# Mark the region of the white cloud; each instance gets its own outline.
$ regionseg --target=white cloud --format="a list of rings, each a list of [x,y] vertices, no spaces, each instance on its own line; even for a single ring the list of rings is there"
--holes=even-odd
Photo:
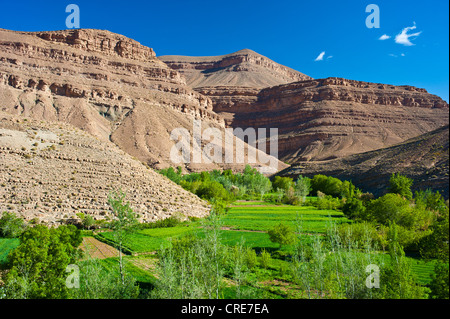
[[[392,37],[386,34],[384,34],[378,39],[381,40],[386,40],[391,38]]]
[[[414,26],[411,27],[407,27],[402,30],[401,33],[397,34],[395,38],[395,42],[406,46],[410,46],[414,45],[410,40],[411,37],[413,39],[419,36],[422,32],[412,33],[413,34],[408,34],[409,31],[416,29],[416,26],[414,22]]]
[[[328,56],[327,59],[329,59],[333,58],[333,56]]]
[[[324,57],[325,53],[325,51],[324,51],[322,52],[321,52],[317,58],[316,57],[315,61],[322,61]]]

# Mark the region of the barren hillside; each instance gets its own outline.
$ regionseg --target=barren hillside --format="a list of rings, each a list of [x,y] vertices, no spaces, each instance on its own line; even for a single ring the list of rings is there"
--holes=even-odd
[[[0,112],[0,211],[13,211],[23,216],[26,220],[37,219],[48,224],[63,223],[73,218],[77,218],[75,214],[79,212],[91,215],[96,219],[110,218],[110,209],[106,199],[111,190],[122,189],[127,195],[126,199],[140,216],[141,221],[151,221],[168,217],[173,215],[202,217],[209,213],[209,204],[139,162],[110,142],[104,141],[68,124],[33,120]]]
[[[322,174],[334,176],[341,179],[352,180],[355,185],[366,191],[372,192],[376,195],[382,195],[386,190],[390,176],[397,172],[414,179],[414,189],[423,189],[430,188],[441,193],[444,197],[448,199],[449,187],[449,125],[390,147],[360,154],[356,154],[342,158],[319,162],[315,161],[300,163],[279,173],[280,175],[295,177],[299,175],[312,176],[316,174]]]

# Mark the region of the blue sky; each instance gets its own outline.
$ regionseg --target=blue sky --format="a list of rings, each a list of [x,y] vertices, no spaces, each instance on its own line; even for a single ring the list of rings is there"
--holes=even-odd
[[[382,0],[303,1],[299,0],[253,1],[246,0],[208,1],[193,0],[151,1],[86,1],[82,0],[58,1],[2,1],[0,15],[0,28],[24,31],[34,31],[66,29],[65,21],[68,14],[64,11],[68,4],[75,3],[81,8],[81,28],[105,29],[128,36],[154,49],[158,55],[186,55],[203,56],[228,54],[245,48],[251,49],[278,62],[316,78],[334,76],[363,81],[401,85],[406,84],[424,88],[449,102],[449,3],[445,0],[410,1]],[[368,4],[377,4],[380,10],[380,28],[367,28],[365,22],[368,14],[365,9]],[[322,61],[314,61],[324,51]],[[390,36],[385,40],[378,39],[384,35]],[[403,32],[405,36],[395,37]]]

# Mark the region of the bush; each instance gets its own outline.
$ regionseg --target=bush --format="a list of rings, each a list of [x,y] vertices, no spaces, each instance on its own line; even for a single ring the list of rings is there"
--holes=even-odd
[[[24,230],[25,230],[26,226],[25,222],[20,218],[15,215],[14,213],[4,212],[1,217],[0,220],[0,237],[10,238],[14,238],[19,237]]]
[[[432,222],[434,217],[432,213],[419,207],[415,207],[406,199],[400,195],[389,193],[371,202],[367,209],[366,219],[371,219],[386,225],[390,222],[395,222],[397,225],[402,226],[408,229],[423,230],[427,229]]]
[[[280,245],[280,250],[283,245],[288,245],[294,243],[295,239],[295,235],[293,230],[287,225],[281,223],[268,231],[268,234],[271,241]]]
[[[182,176],[182,168],[180,167],[178,167],[176,173],[175,171],[171,166],[170,168],[161,170],[159,171],[160,173],[161,174],[165,176],[174,182],[178,184],[180,183]]]
[[[213,181],[204,181],[198,188],[195,194],[204,199],[209,200],[215,199],[220,200],[228,201],[232,200],[232,197],[219,182]]]
[[[177,218],[173,216],[167,218],[162,220],[158,220],[154,222],[146,223],[142,223],[138,226],[142,229],[163,228],[167,228],[174,227],[181,223],[181,221]]]
[[[295,185],[292,178],[287,177],[275,176],[274,180],[272,184],[273,189],[276,191],[279,189],[284,190],[286,193],[291,187],[292,189]]]
[[[370,242],[370,243],[374,244],[379,248],[384,248],[388,245],[387,239],[387,235],[388,231],[387,227],[383,226],[378,228],[372,223],[362,222],[363,223],[341,224],[337,226],[337,233],[343,242],[344,245],[348,246],[351,244],[355,244],[359,248],[364,248],[366,243]],[[328,237],[331,234],[327,234]]]
[[[366,209],[362,200],[355,198],[348,198],[344,204],[342,210],[343,212],[346,216],[347,217],[351,219],[360,219],[364,218]]]
[[[300,203],[300,198],[295,194],[294,187],[293,189],[292,187],[288,189],[283,196],[281,201],[286,204],[293,205],[299,205]]]
[[[405,176],[403,176],[397,173],[398,174],[392,174],[391,178],[390,178],[388,190],[389,193],[398,194],[407,199],[412,199],[412,194],[411,187],[413,183],[413,180]]]
[[[263,249],[261,253],[261,258],[260,263],[262,268],[266,269],[270,266],[271,260],[271,254],[264,249]]]
[[[248,247],[246,251],[245,261],[248,268],[249,269],[253,269],[257,264],[257,255],[254,249]]]
[[[321,210],[336,210],[340,208],[341,208],[342,204],[340,200],[329,195],[324,196],[319,196],[316,202],[311,202],[315,207]],[[319,190],[319,195],[320,195],[320,191]]]

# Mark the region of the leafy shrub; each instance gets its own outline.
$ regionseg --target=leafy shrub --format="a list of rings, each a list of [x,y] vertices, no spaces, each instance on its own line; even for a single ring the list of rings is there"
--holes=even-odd
[[[174,227],[180,224],[181,222],[177,217],[173,216],[172,216],[165,219],[155,221],[155,222],[146,223],[142,223],[138,226],[142,229],[162,228],[167,228]]]
[[[364,218],[365,214],[366,208],[363,201],[359,199],[355,198],[348,198],[343,205],[342,210],[343,212],[346,216],[347,217],[351,219],[360,219]]]
[[[280,223],[273,228],[268,231],[268,234],[271,241],[280,245],[280,249],[283,245],[288,245],[294,243],[295,239],[295,235],[293,230],[287,225]]]
[[[294,187],[295,185],[292,178],[287,177],[275,176],[272,186],[275,191],[279,189],[281,189],[285,191],[288,191],[289,189]]]
[[[387,235],[388,229],[384,226],[377,228],[374,224],[365,222],[360,222],[362,223],[341,224],[337,226],[337,232],[342,241],[344,245],[348,246],[352,244],[359,248],[364,248],[367,243],[371,243],[376,245],[378,247],[384,249],[387,245]],[[328,236],[331,234],[327,234]]]
[[[1,217],[0,220],[0,237],[10,238],[14,238],[19,237],[21,233],[25,230],[26,226],[25,222],[21,218],[17,217],[14,213],[10,212],[4,212]]]
[[[412,194],[411,187],[413,183],[413,180],[405,176],[401,175],[398,173],[396,174],[392,174],[391,178],[390,178],[388,190],[389,193],[398,194],[407,199],[412,199]]]
[[[327,196],[319,196],[316,202],[311,202],[315,207],[321,210],[336,210],[342,207],[342,203],[338,198],[334,198],[329,195],[325,195]]]
[[[261,253],[261,257],[260,262],[262,268],[266,269],[270,266],[271,260],[271,254],[264,249],[263,249]]]
[[[248,247],[246,251],[246,255],[245,258],[246,264],[249,269],[253,269],[257,264],[257,255],[254,249]]]

